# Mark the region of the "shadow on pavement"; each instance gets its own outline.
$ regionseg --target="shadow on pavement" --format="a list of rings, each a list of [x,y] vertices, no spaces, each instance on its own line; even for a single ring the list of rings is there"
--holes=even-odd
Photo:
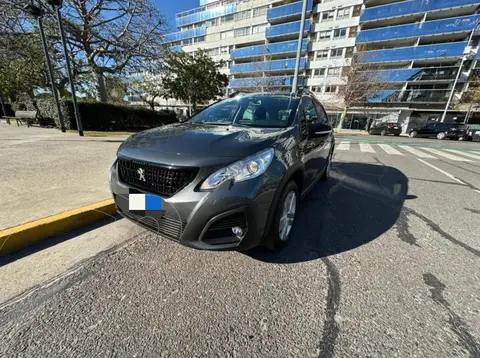
[[[34,253],[35,253],[69,240],[79,236],[83,234],[97,229],[103,226],[111,223],[122,218],[118,214],[112,217],[106,218],[98,222],[79,229],[74,230],[66,234],[55,237],[49,238],[31,246],[25,248],[19,251],[0,257],[0,267],[1,267],[15,261]]]
[[[357,248],[375,239],[391,228],[395,223],[400,214],[405,200],[417,198],[413,195],[408,195],[408,179],[402,172],[395,168],[376,164],[337,162],[332,167],[331,178],[326,182],[319,182],[301,202],[297,214],[297,220],[288,246],[280,252],[270,252],[262,248],[256,248],[243,253],[257,260],[275,263],[288,263],[303,262],[337,254]]]

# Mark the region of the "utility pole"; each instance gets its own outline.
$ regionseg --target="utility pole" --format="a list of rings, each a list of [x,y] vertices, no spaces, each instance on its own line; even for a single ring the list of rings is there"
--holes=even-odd
[[[63,115],[61,109],[57,91],[55,87],[54,80],[53,72],[49,55],[48,48],[45,35],[43,26],[42,17],[44,13],[42,9],[32,3],[24,6],[24,11],[29,14],[37,20],[41,36],[42,43],[46,61],[49,78],[51,83],[52,91],[55,100],[59,118],[61,130],[62,132],[66,132]]]
[[[57,19],[62,42],[67,71],[68,75],[74,111],[79,136],[84,136],[80,113],[78,107],[76,96],[75,86],[74,86],[72,73],[66,40],[60,11],[62,4],[62,0],[47,0],[47,3],[53,7],[56,12]]]
[[[294,76],[292,86],[292,93],[296,93],[297,89],[298,80],[298,76],[300,64],[300,58],[304,32],[304,26],[306,14],[307,6],[307,1],[309,0],[303,0],[302,11],[300,27],[300,31],[298,40],[297,49],[295,68]]]

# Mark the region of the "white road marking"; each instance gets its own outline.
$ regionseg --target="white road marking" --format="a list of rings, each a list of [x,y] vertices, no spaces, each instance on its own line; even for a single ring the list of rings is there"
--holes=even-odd
[[[446,153],[436,149],[424,147],[421,147],[421,149],[446,158],[454,161],[471,162],[471,160],[463,158],[450,154]]]
[[[472,154],[467,152],[462,151],[453,149],[444,149],[450,152],[452,152],[458,154],[463,155],[467,157],[475,159],[480,160],[480,153],[476,154]]]
[[[360,144],[360,148],[361,152],[364,152],[375,153],[375,151],[372,146],[368,143],[358,143]]]
[[[461,184],[466,185],[466,184],[451,174],[435,166],[421,159],[417,159],[421,162],[443,174]]]
[[[350,149],[350,142],[348,141],[341,141],[337,147],[336,150],[347,151]]]
[[[427,153],[422,152],[416,149],[409,146],[399,145],[399,147],[419,157],[424,158],[437,159],[437,158]]]
[[[387,144],[378,144],[378,146],[384,150],[387,154],[395,155],[399,155],[403,156],[404,154],[395,149],[389,145]]]

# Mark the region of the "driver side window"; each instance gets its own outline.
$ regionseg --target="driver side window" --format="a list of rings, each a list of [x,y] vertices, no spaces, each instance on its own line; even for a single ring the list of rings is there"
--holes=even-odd
[[[313,102],[310,98],[306,97],[305,97],[303,102],[303,106],[305,118],[307,122],[312,123],[316,122],[318,119],[318,115],[315,106]]]

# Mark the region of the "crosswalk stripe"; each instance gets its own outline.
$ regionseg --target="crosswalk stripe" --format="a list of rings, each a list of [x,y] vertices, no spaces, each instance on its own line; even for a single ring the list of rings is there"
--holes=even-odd
[[[480,158],[480,153],[478,154],[477,155],[462,151],[453,149],[444,149],[450,152],[466,156],[467,157],[479,160]]]
[[[463,158],[450,154],[443,152],[439,150],[433,149],[434,148],[421,147],[421,149],[446,158],[454,161],[471,162],[471,160]]]
[[[409,146],[405,146],[401,145],[399,147],[419,157],[424,158],[436,159],[437,158],[427,153],[422,152],[416,149]]]
[[[368,143],[358,143],[360,144],[360,148],[361,152],[364,152],[375,153],[375,151],[372,146]]]
[[[387,144],[378,144],[387,154],[398,155],[399,155],[403,156],[404,154],[395,149],[389,145]]]
[[[344,151],[348,151],[350,148],[350,142],[348,141],[341,141],[337,147],[336,149],[339,150]]]

